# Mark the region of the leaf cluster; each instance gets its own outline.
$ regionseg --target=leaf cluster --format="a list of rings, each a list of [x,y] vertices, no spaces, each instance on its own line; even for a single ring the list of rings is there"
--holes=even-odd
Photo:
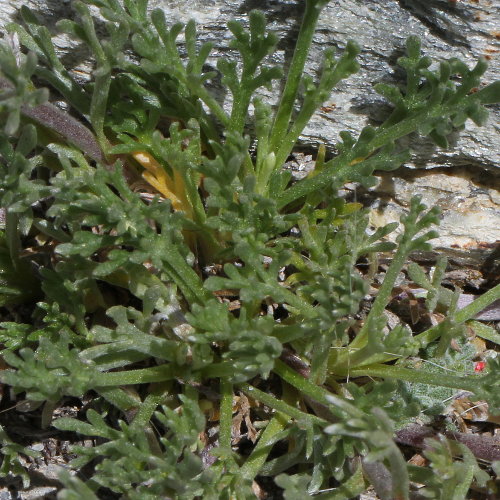
[[[309,496],[339,499],[354,498],[372,483],[382,498],[409,498],[411,480],[426,485],[427,496],[465,498],[470,487],[486,484],[484,472],[464,445],[441,441],[428,450],[429,467],[409,467],[393,438],[396,430],[418,415],[441,411],[436,405],[458,390],[468,390],[498,412],[498,362],[491,360],[484,375],[470,374],[474,353],[466,344],[459,356],[449,349],[464,337],[466,323],[500,296],[499,285],[462,310],[457,307],[458,294],[441,286],[447,263],[440,260],[432,274],[408,261],[415,251],[428,251],[440,217],[438,208],[427,209],[415,196],[393,244],[387,240],[397,223],[374,230],[362,205],[339,195],[345,181],[373,187],[376,171],[395,170],[409,157],[397,140],[415,132],[431,137],[440,147],[447,147],[446,136],[470,119],[480,126],[487,118],[486,104],[500,101],[498,82],[473,93],[487,67],[483,59],[472,69],[452,58],[433,71],[416,38],[407,39],[407,56],[397,61],[408,77],[402,88],[380,85],[375,88],[394,106],[391,115],[378,127],[365,127],[357,137],[342,131],[337,155],[327,161],[320,146],[313,171],[297,182],[283,166],[310,118],[343,79],[358,71],[359,46],[349,40],[339,55],[327,49],[316,80],[303,70],[324,0],[307,0],[295,51],[287,70],[286,82],[275,107],[264,101],[258,90],[272,87],[286,72],[271,61],[279,42],[260,12],[251,12],[247,23],[229,22],[231,58],[220,58],[215,69],[210,63],[211,44],[199,45],[195,23],[169,25],[161,8],[148,11],[147,0],[87,0],[74,2],[75,19],[58,21],[58,29],[88,47],[94,66],[90,81],[80,84],[57,55],[50,32],[26,6],[21,9],[23,24],[9,25],[10,44],[0,43],[0,115],[6,125],[0,131],[0,206],[5,220],[0,242],[0,302],[11,316],[0,324],[1,353],[6,366],[0,378],[16,394],[44,405],[42,423],[49,426],[53,411],[68,397],[92,400],[85,417],[55,419],[53,428],[96,439],[95,447],[73,446],[75,471],[85,466],[92,474],[86,483],[62,471],[60,498],[97,498],[106,488],[125,498],[250,498],[261,478],[270,476],[288,499]],[[389,327],[386,314],[398,277],[406,270],[411,280],[427,291],[427,312],[446,311],[443,322],[419,332],[404,323]],[[2,474],[22,472],[18,456],[29,453],[4,434]],[[48,90],[34,88],[40,81],[65,99],[72,115],[47,102]],[[379,282],[372,280],[381,253],[392,257]],[[96,30],[91,7],[99,9],[103,29]],[[217,80],[227,93],[226,103],[212,89]],[[448,368],[443,375],[430,370],[431,362]],[[243,421],[250,452],[242,445]],[[37,312],[29,322],[24,307]],[[380,478],[389,478],[385,491]]]

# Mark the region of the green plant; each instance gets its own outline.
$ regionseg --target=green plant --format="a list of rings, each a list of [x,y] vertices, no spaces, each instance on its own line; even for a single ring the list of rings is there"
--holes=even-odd
[[[63,472],[61,498],[96,498],[104,487],[126,498],[249,498],[257,477],[275,477],[286,498],[314,495],[321,498],[353,498],[367,488],[368,480],[381,489],[369,470],[384,470],[393,480],[386,498],[409,498],[410,481],[424,476],[431,498],[445,498],[450,488],[458,488],[455,498],[465,498],[473,479],[487,484],[471,452],[458,445],[464,460],[458,467],[444,441],[428,452],[431,466],[419,472],[408,466],[393,437],[395,431],[441,396],[431,392],[422,397],[422,386],[467,390],[488,402],[492,411],[500,411],[498,384],[499,362],[491,360],[484,375],[473,374],[471,353],[463,370],[436,374],[414,366],[418,355],[451,370],[450,342],[463,337],[466,323],[500,296],[500,284],[460,311],[441,285],[443,261],[430,278],[416,264],[410,267],[411,278],[428,290],[427,307],[432,314],[440,297],[447,295],[447,317],[439,325],[417,332],[402,324],[389,331],[385,314],[397,279],[414,250],[428,250],[440,212],[413,199],[396,244],[384,240],[397,226],[393,223],[370,234],[366,210],[339,197],[338,189],[350,180],[368,187],[375,183],[374,171],[397,169],[409,156],[396,142],[414,131],[430,137],[443,148],[452,129],[460,129],[469,117],[480,126],[487,118],[486,104],[500,101],[499,81],[474,92],[487,65],[483,59],[472,69],[453,58],[432,71],[416,37],[407,39],[407,55],[398,61],[408,76],[404,89],[379,84],[375,89],[391,102],[394,110],[379,127],[365,127],[357,138],[343,131],[336,156],[327,161],[320,147],[313,172],[296,183],[282,166],[315,110],[327,99],[338,82],[357,71],[358,46],[350,40],[339,58],[327,49],[317,82],[303,72],[318,17],[327,0],[306,0],[304,18],[281,98],[275,110],[256,96],[256,91],[282,77],[282,70],[265,62],[278,43],[260,12],[250,12],[248,30],[236,21],[228,24],[239,60],[220,59],[217,68],[233,98],[229,113],[206,86],[216,73],[204,70],[211,45],[197,46],[195,22],[168,27],[162,10],[147,11],[147,1],[89,0],[74,3],[79,21],[61,20],[57,27],[88,46],[95,61],[92,82],[79,86],[57,56],[49,32],[26,7],[21,9],[24,25],[10,24],[11,40],[19,39],[27,53],[0,44],[0,113],[7,123],[0,133],[1,205],[5,213],[6,264],[18,270],[22,262],[35,265],[40,317],[34,323],[2,322],[3,357],[9,368],[0,377],[15,392],[44,404],[42,423],[47,426],[62,397],[92,394],[92,407],[83,419],[59,418],[51,423],[55,428],[101,439],[94,448],[74,446],[75,469],[94,462],[92,477],[85,484]],[[361,258],[374,263],[379,252],[395,252],[369,313],[359,312],[372,278],[357,269]],[[2,303],[7,305],[15,280],[17,301],[33,304],[32,287],[6,269]],[[47,84],[68,103],[78,120],[46,102],[47,92],[33,89],[32,77]],[[247,456],[237,447],[238,419],[245,419],[249,439],[256,442]],[[98,7],[104,20],[105,36],[97,36],[88,5]],[[248,120],[255,124],[255,152],[250,153],[250,139],[244,132]],[[454,477],[440,488],[437,477],[449,473]],[[185,58],[176,40],[184,29]],[[249,404],[237,407],[235,395]],[[368,376],[373,380],[363,385],[356,382]],[[215,438],[208,431],[217,422]],[[40,250],[22,253],[23,246]]]

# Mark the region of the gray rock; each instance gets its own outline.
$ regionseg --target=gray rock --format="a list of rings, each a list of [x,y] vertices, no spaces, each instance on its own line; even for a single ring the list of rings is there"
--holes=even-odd
[[[402,74],[395,66],[396,59],[403,54],[405,40],[411,33],[421,38],[424,52],[435,60],[459,57],[471,66],[481,55],[489,59],[490,67],[483,79],[485,84],[500,79],[500,64],[497,54],[500,50],[499,10],[491,0],[450,1],[452,0],[340,0],[331,2],[322,13],[307,68],[313,75],[321,62],[321,52],[327,47],[336,47],[341,51],[348,39],[355,39],[362,48],[359,60],[361,72],[340,83],[323,108],[317,112],[301,138],[301,147],[313,153],[321,142],[334,154],[339,132],[345,129],[357,134],[365,124],[380,122],[388,108],[384,101],[373,89],[375,82],[401,82]],[[411,194],[420,193],[429,204],[441,204],[443,211],[442,236],[434,245],[445,250],[459,262],[478,266],[486,261],[500,240],[500,137],[498,133],[500,108],[492,105],[489,123],[481,128],[469,122],[464,131],[452,139],[450,150],[442,150],[426,140],[416,137],[410,138],[416,151],[409,163],[397,172],[382,176],[381,185],[370,193],[374,202],[373,223],[380,223],[399,217],[404,211]],[[303,2],[268,0],[215,0],[211,2],[187,0],[150,0],[150,7],[162,7],[172,23],[193,18],[198,22],[200,40],[215,42],[211,63],[215,65],[217,57],[231,55],[228,47],[229,33],[226,29],[227,20],[234,18],[246,22],[248,11],[257,7],[266,13],[270,26],[282,40],[275,56],[276,61],[288,60],[298,31]],[[54,0],[5,0],[0,5],[0,26],[6,23],[20,5],[25,4],[39,12],[51,28],[59,18],[71,16],[71,3]],[[57,42],[62,51],[68,48],[68,40],[59,36]],[[90,71],[78,61],[78,70]],[[272,101],[277,91],[276,87],[268,97]]]
[[[439,230],[440,236],[431,242],[436,251],[443,252],[447,255],[451,263],[456,265],[477,267],[491,260],[495,251],[498,257],[498,242],[500,242],[500,206],[498,198],[498,175],[488,172],[456,165],[451,168],[436,168],[431,171],[401,169],[398,176],[383,175],[380,183],[368,196],[372,208],[371,215],[371,223],[376,227],[399,220],[409,206],[411,198],[416,194],[420,194],[424,203],[428,206],[439,206],[442,212]],[[394,241],[398,231],[389,236]]]

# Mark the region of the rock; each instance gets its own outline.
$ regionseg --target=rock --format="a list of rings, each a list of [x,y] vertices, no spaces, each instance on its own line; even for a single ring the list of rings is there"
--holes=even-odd
[[[498,253],[500,238],[500,206],[498,202],[500,179],[494,172],[457,166],[452,168],[440,167],[431,171],[405,168],[400,169],[397,176],[382,176],[380,184],[367,195],[367,203],[372,207],[371,216],[371,223],[376,227],[399,220],[409,206],[411,198],[416,194],[420,194],[424,203],[429,207],[438,206],[442,209],[441,222],[439,228],[440,237],[431,241],[435,250],[447,255],[452,265],[459,266],[476,267],[491,266],[491,261]],[[490,267],[484,271],[489,275],[494,269]],[[397,230],[390,238],[394,241]]]
[[[321,15],[307,69],[313,75],[321,63],[321,52],[327,47],[335,47],[342,51],[348,38],[356,40],[362,49],[359,59],[362,68],[359,73],[340,83],[322,109],[318,111],[300,139],[305,153],[314,153],[319,143],[323,143],[333,155],[339,132],[345,129],[357,134],[367,123],[379,123],[389,110],[385,102],[373,89],[373,84],[380,82],[400,83],[403,74],[395,65],[397,58],[403,54],[405,39],[411,34],[421,37],[423,51],[435,60],[459,57],[471,66],[482,56],[489,60],[490,66],[483,79],[485,84],[500,79],[500,50],[499,11],[492,0],[370,0],[344,0],[330,2]],[[379,224],[398,218],[403,213],[412,194],[419,193],[429,205],[439,204],[443,210],[441,237],[434,242],[435,249],[444,249],[460,266],[465,263],[478,267],[489,261],[500,241],[500,135],[498,131],[500,106],[491,106],[489,124],[479,128],[469,121],[464,131],[450,139],[450,150],[443,150],[418,137],[410,138],[415,152],[410,162],[402,168],[382,177],[380,185],[366,196],[373,203],[372,223]],[[200,41],[213,41],[215,45],[210,61],[214,66],[218,57],[232,55],[228,45],[230,34],[226,29],[227,20],[234,18],[246,22],[248,12],[256,7],[266,13],[270,27],[282,39],[274,61],[289,60],[300,22],[303,2],[268,0],[214,0],[210,2],[187,0],[150,0],[150,6],[164,9],[170,22],[185,21],[193,18],[197,21]],[[0,4],[0,27],[5,24],[20,6],[25,4],[37,11],[50,29],[61,17],[72,17],[70,1],[46,0],[6,0]],[[67,51],[69,40],[59,36],[56,41],[62,51],[66,50],[66,61],[76,54]],[[265,97],[273,101],[278,88]],[[82,70],[79,58],[75,63]]]

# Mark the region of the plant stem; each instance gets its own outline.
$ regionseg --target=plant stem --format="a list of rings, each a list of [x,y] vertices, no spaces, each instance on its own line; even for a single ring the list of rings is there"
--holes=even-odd
[[[232,424],[233,402],[233,387],[231,383],[224,379],[220,379],[220,386],[221,399],[220,408],[219,431],[219,447],[225,450],[229,453],[231,452]]]
[[[109,386],[111,387],[101,387],[96,390],[100,396],[113,405],[117,408],[124,412],[128,410],[137,406],[137,400],[131,396],[128,392],[119,387]]]
[[[229,116],[205,87],[199,85],[193,89],[193,91],[209,109],[214,115],[217,120],[219,120],[223,127],[226,128],[229,126],[230,120]]]
[[[475,335],[491,342],[495,343],[500,346],[500,334],[491,326],[486,325],[478,321],[471,321],[468,325],[474,331]]]
[[[109,143],[104,131],[104,122],[106,114],[106,109],[111,80],[111,69],[108,65],[98,68],[95,72],[95,84],[90,107],[90,120],[97,137],[101,149],[106,153],[109,147]]]
[[[335,179],[341,179],[346,182],[349,177],[349,170],[359,168],[363,162],[360,162],[355,165],[351,165],[351,161],[355,158],[350,158],[350,150],[334,158],[326,163],[323,170],[313,177],[308,177],[294,184],[280,195],[277,199],[277,205],[280,209],[294,201],[314,191],[320,190],[329,184]],[[381,130],[371,142],[366,146],[373,152],[384,145],[403,137],[415,131],[420,123],[431,114],[426,111],[413,116],[385,129]],[[437,116],[443,112],[441,107],[437,107],[432,113],[432,116]],[[369,153],[366,158],[370,157]]]
[[[270,421],[261,436],[257,444],[251,454],[240,469],[240,473],[243,478],[251,480],[255,478],[266,461],[271,450],[275,443],[273,437],[284,429],[289,420],[283,414],[277,413]]]
[[[359,465],[353,475],[338,487],[324,492],[314,496],[315,499],[322,500],[344,500],[347,498],[355,498],[365,490],[367,486],[367,482],[364,477],[363,472],[363,468]]]
[[[14,212],[7,206],[5,213],[5,233],[10,256],[14,268],[19,268],[19,256],[21,247],[21,243],[18,226],[19,222],[19,218],[18,214]]]
[[[189,303],[195,302],[202,303],[210,296],[204,288],[201,280],[194,270],[190,267],[177,249],[174,244],[168,243],[168,251],[164,261],[165,270],[180,289]]]
[[[352,377],[359,377],[363,376],[374,377],[378,377],[386,379],[396,379],[414,383],[419,383],[456,389],[467,390],[473,392],[478,386],[478,377],[473,376],[461,377],[441,373],[438,375],[435,373],[412,369],[391,365],[373,365],[349,369],[349,375]]]
[[[279,412],[289,416],[297,421],[309,420],[311,423],[315,423],[323,426],[329,424],[327,421],[314,415],[305,413],[298,409],[260,390],[255,387],[248,384],[239,384],[239,388],[248,396],[261,402]]]
[[[301,393],[306,395],[322,404],[329,404],[327,397],[330,393],[325,389],[313,383],[296,372],[291,368],[280,360],[277,360],[273,371],[285,381],[300,391]]]
[[[297,95],[306,60],[309,52],[318,19],[321,11],[327,2],[323,0],[306,0],[305,12],[297,40],[293,56],[287,76],[285,87],[282,94],[272,130],[270,142],[271,149],[276,155],[280,148],[282,139],[287,133],[290,120]]]
[[[163,365],[142,369],[117,372],[100,373],[95,376],[95,386],[99,388],[104,387],[141,384],[145,383],[160,382],[170,380],[181,375],[177,366],[164,364]]]
[[[391,294],[398,276],[408,257],[408,251],[407,246],[402,244],[398,249],[394,256],[392,261],[381,285],[375,300],[363,326],[352,342],[348,346],[353,349],[358,349],[366,343],[366,338],[370,330],[373,326],[374,321],[383,317],[384,311],[391,298]]]
[[[135,428],[142,431],[149,426],[150,420],[157,407],[165,398],[162,390],[161,393],[156,394],[154,393],[148,394],[144,400],[140,405],[138,411],[135,416],[132,424]]]
[[[473,318],[488,306],[500,298],[500,283],[493,288],[489,290],[465,307],[455,312],[453,322],[455,325],[459,325]],[[429,343],[438,338],[440,332],[439,325],[437,325],[414,337],[417,339],[424,345]]]

